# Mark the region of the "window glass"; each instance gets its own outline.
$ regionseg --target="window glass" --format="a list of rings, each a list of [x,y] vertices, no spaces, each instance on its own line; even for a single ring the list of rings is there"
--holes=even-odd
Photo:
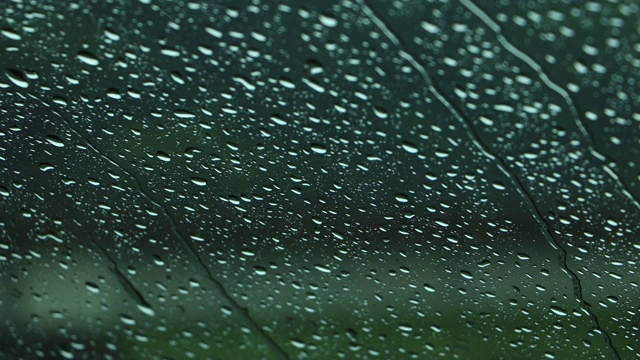
[[[0,236],[0,357],[15,359],[353,359],[462,358],[632,359],[640,356],[638,261],[640,257],[640,86],[640,7],[634,0],[598,1],[344,0],[326,1],[38,0],[7,0],[0,4]]]

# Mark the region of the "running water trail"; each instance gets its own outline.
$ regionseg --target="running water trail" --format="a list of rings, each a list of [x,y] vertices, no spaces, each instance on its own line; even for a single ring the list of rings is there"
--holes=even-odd
[[[147,315],[154,316],[155,312],[150,304],[145,299],[141,291],[137,289],[133,283],[124,274],[119,268],[116,261],[110,255],[107,250],[98,244],[93,237],[90,237],[91,243],[97,248],[100,255],[108,265],[109,268],[125,291],[128,294],[135,300],[139,309]]]
[[[508,41],[502,33],[502,28],[480,8],[470,0],[460,0],[461,3],[472,13],[480,19],[483,23],[494,31],[499,43],[512,55],[526,63],[530,68],[534,70],[542,81],[548,88],[562,97],[570,110],[576,126],[586,143],[589,153],[598,160],[602,162],[602,167],[614,181],[621,191],[636,207],[640,209],[640,203],[628,189],[628,188],[613,169],[615,162],[602,154],[598,148],[593,135],[586,124],[584,119],[579,113],[577,107],[567,91],[549,78],[540,65],[531,57]]]
[[[459,122],[464,129],[474,145],[484,156],[496,162],[498,168],[510,181],[527,205],[530,213],[534,217],[543,236],[558,255],[558,265],[570,278],[573,288],[574,295],[579,302],[582,310],[590,319],[594,327],[600,331],[609,349],[616,359],[620,359],[619,354],[613,346],[609,335],[600,325],[598,320],[589,303],[583,298],[581,282],[577,274],[568,267],[567,260],[567,252],[553,235],[548,224],[537,205],[533,197],[515,174],[511,171],[502,158],[492,152],[489,147],[485,144],[469,118],[465,117],[462,112],[450,101],[437,86],[422,64],[418,62],[414,56],[404,50],[406,46],[364,0],[356,0],[369,20],[397,47],[400,57],[407,61],[420,73],[427,85],[428,90],[444,105]]]
[[[196,266],[202,270],[221,296],[228,302],[234,311],[239,313],[242,318],[248,323],[259,336],[261,336],[272,352],[280,359],[289,359],[287,354],[251,316],[246,308],[241,307],[239,303],[231,296],[224,286],[222,282],[215,277],[209,268],[204,262],[195,248],[178,229],[177,222],[164,205],[152,197],[151,192],[143,187],[140,181],[135,174],[118,163],[106,154],[100,151],[97,147],[93,145],[92,141],[73,126],[72,122],[65,117],[51,105],[36,95],[29,93],[29,96],[48,108],[58,117],[63,120],[71,132],[83,140],[88,148],[95,152],[99,157],[128,175],[134,183],[136,190],[148,201],[158,208],[170,224],[171,231],[180,244],[182,246]]]

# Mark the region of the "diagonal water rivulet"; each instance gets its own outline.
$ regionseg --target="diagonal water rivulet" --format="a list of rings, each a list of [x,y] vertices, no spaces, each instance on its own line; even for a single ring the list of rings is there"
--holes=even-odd
[[[70,121],[48,103],[36,95],[30,93],[29,96],[49,108],[57,116],[64,121],[70,130],[72,132],[86,142],[87,147],[89,148],[110,164],[116,167],[128,175],[133,181],[137,189],[144,198],[155,206],[160,209],[170,223],[171,230],[180,244],[205,274],[220,294],[231,306],[236,311],[240,313],[241,317],[251,325],[256,332],[260,335],[271,350],[278,358],[285,359],[289,358],[285,351],[270,337],[250,315],[247,309],[243,308],[228,292],[220,280],[215,277],[209,268],[204,262],[192,244],[182,235],[178,229],[176,221],[163,204],[153,198],[147,190],[145,190],[135,174],[128,170],[95,147],[91,141],[78,130],[73,125]]]
[[[585,124],[568,92],[548,77],[540,65],[535,60],[512,44],[502,33],[501,27],[482,10],[470,0],[460,0],[461,3],[472,13],[479,18],[482,22],[496,33],[497,40],[503,47],[508,52],[524,62],[533,69],[544,84],[551,90],[561,96],[566,103],[571,112],[575,123],[580,133],[585,140],[589,153],[603,163],[603,168],[614,181],[621,191],[636,207],[640,209],[640,202],[634,196],[613,169],[613,161],[601,153],[598,149],[595,141],[593,135]]]
[[[511,182],[514,187],[520,194],[526,203],[531,214],[535,218],[541,232],[549,244],[558,254],[558,263],[561,269],[568,275],[572,282],[574,295],[579,302],[582,309],[589,317],[594,327],[600,331],[608,348],[616,360],[620,359],[619,354],[613,346],[610,336],[600,325],[598,320],[589,303],[584,300],[580,280],[576,273],[568,267],[566,250],[561,245],[551,232],[548,224],[531,195],[523,184],[500,157],[496,155],[489,149],[473,126],[470,119],[466,118],[458,108],[450,101],[437,86],[422,64],[418,62],[414,56],[404,50],[406,48],[399,38],[374,11],[364,0],[357,0],[367,18],[397,47],[399,56],[409,62],[421,75],[425,81],[428,89],[451,113],[459,122],[466,132],[476,148],[486,157],[496,162],[499,169]]]

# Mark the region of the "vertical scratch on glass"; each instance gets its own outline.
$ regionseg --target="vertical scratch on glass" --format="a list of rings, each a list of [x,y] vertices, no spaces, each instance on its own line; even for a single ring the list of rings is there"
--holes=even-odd
[[[405,47],[401,41],[374,12],[372,8],[367,5],[366,0],[357,0],[365,14],[398,49],[399,56],[409,62],[421,75],[425,81],[429,90],[451,113],[459,122],[465,130],[476,148],[486,157],[496,162],[499,169],[511,182],[527,204],[529,210],[536,221],[541,232],[551,247],[557,252],[559,266],[571,279],[574,295],[579,302],[582,309],[589,317],[593,325],[600,330],[609,349],[616,359],[620,358],[607,332],[602,329],[595,314],[591,309],[591,305],[583,299],[581,281],[576,273],[569,268],[567,262],[567,254],[565,250],[551,232],[548,224],[533,198],[524,185],[509,168],[502,158],[492,153],[488,146],[483,143],[481,138],[469,119],[462,115],[461,111],[447,99],[441,90],[436,87],[435,83],[427,72],[424,66],[417,61],[414,56],[404,50]]]
[[[535,60],[512,44],[507,39],[502,33],[501,27],[482,10],[470,0],[459,0],[466,8],[480,19],[483,23],[494,31],[500,44],[510,53],[527,64],[531,68],[536,72],[538,76],[547,87],[562,97],[566,103],[572,114],[575,123],[586,142],[589,153],[597,159],[602,162],[603,168],[615,182],[625,196],[632,201],[635,206],[640,209],[640,203],[628,189],[628,188],[613,169],[615,163],[599,151],[593,135],[585,123],[584,119],[579,113],[577,107],[574,103],[568,92],[549,78],[540,65]]]
[[[64,121],[71,132],[83,140],[89,148],[110,164],[116,167],[128,175],[133,181],[137,189],[145,199],[160,209],[169,222],[171,230],[185,250],[197,263],[220,294],[231,306],[235,310],[244,318],[263,339],[274,354],[281,359],[289,359],[288,355],[250,315],[247,309],[242,307],[228,292],[222,282],[215,277],[209,268],[204,262],[192,244],[182,235],[178,229],[176,221],[163,204],[156,200],[145,190],[137,177],[133,173],[122,166],[105,154],[98,150],[89,139],[76,129],[70,121],[48,103],[36,95],[29,93],[28,95],[50,109],[53,113]]]

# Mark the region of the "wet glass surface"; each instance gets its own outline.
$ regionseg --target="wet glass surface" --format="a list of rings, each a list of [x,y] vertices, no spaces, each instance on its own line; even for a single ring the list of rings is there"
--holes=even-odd
[[[320,2],[87,0],[73,2],[14,0],[0,3],[0,287],[0,357],[11,359],[328,359],[485,358],[630,359],[639,357],[640,159],[640,5],[633,1],[324,1]]]

